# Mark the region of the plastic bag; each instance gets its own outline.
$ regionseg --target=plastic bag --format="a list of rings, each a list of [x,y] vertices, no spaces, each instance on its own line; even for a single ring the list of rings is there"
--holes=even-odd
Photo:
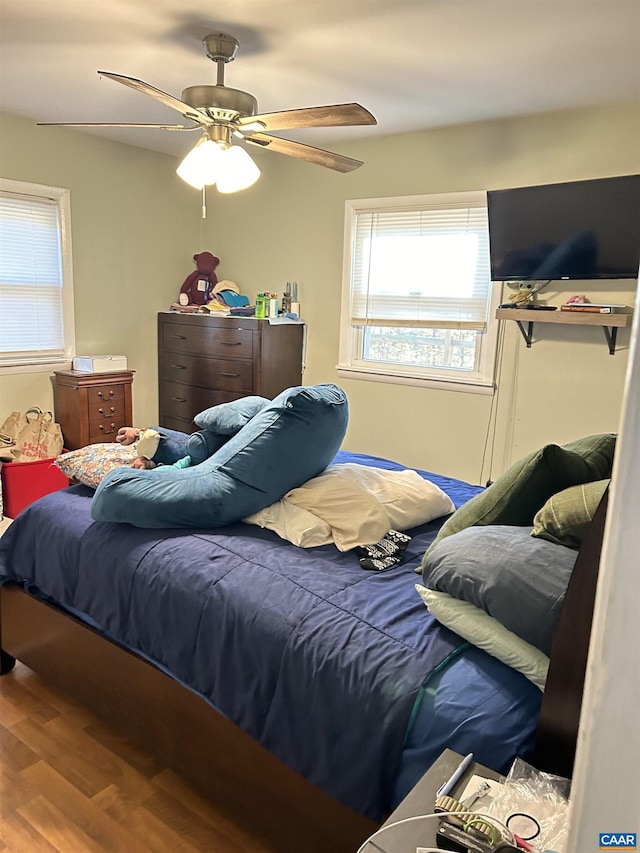
[[[514,762],[505,781],[491,803],[485,810],[486,814],[494,816],[507,826],[509,830],[530,843],[535,850],[550,849],[561,852],[565,849],[567,824],[568,800],[570,783],[567,779],[538,771],[518,757]]]

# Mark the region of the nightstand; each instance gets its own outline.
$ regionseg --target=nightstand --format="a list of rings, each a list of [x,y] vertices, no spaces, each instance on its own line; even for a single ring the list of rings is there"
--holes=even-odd
[[[60,424],[66,450],[74,450],[94,443],[113,442],[120,427],[133,425],[132,406],[132,384],[134,371],[117,371],[101,373],[71,371],[55,371],[55,419]]]
[[[388,818],[381,826],[388,826],[406,818],[433,813],[437,790],[448,780],[459,765],[463,756],[451,750],[445,750]],[[434,820],[412,821],[390,828],[363,847],[362,853],[378,853],[382,850],[386,853],[415,853],[417,847],[435,847],[438,822]],[[459,796],[473,774],[496,780],[504,779],[500,775],[478,763],[472,762],[453,790],[451,796]]]

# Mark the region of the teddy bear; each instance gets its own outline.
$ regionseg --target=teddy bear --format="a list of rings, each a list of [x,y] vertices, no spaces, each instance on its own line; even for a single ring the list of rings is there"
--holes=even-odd
[[[218,281],[214,271],[221,260],[206,250],[192,256],[198,268],[187,277],[181,287],[179,300],[180,304],[186,304],[203,305],[209,302],[214,288]],[[185,295],[188,301],[185,302]]]

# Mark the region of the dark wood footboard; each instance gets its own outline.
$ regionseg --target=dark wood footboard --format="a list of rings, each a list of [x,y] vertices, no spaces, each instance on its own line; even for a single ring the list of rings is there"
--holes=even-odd
[[[540,770],[571,779],[575,756],[596,591],[608,499],[608,488],[604,494],[583,541],[569,582],[554,639],[549,670],[537,731],[537,741],[533,764]]]
[[[0,589],[0,639],[8,672],[13,656],[66,691],[73,698],[84,704],[123,734],[194,784],[246,829],[254,832],[275,853],[354,853],[377,825],[341,805],[285,766],[203,700],[146,661],[106,639],[73,618],[40,601],[11,583]]]

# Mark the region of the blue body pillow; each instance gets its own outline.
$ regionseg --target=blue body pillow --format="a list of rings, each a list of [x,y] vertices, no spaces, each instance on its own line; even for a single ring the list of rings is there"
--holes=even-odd
[[[330,463],[339,449],[348,424],[348,403],[345,393],[335,384],[291,387],[280,394],[253,417],[215,453],[199,465],[183,469],[147,470],[128,468],[113,469],[101,482],[92,498],[91,515],[97,521],[128,522],[141,528],[210,528],[230,524],[279,500],[287,492],[321,473]]]
[[[159,435],[159,444],[151,459],[157,464],[172,464],[189,455],[192,464],[197,465],[217,452],[232,436],[236,434],[260,411],[271,402],[267,398],[258,396],[248,396],[237,400],[217,405],[201,412],[194,419],[195,424],[202,429],[190,435],[159,426],[153,428]]]

